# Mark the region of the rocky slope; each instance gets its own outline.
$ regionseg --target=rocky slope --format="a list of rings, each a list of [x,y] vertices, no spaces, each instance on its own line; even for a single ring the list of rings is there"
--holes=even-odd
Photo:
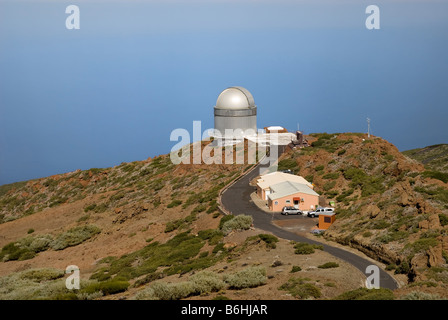
[[[223,216],[218,209],[217,198],[221,189],[252,166],[247,164],[221,165],[191,164],[172,165],[168,154],[151,159],[122,164],[112,168],[77,171],[41,179],[0,186],[0,299],[88,299],[179,298],[210,299],[224,296],[236,299],[330,299],[362,286],[363,274],[350,265],[319,250],[310,250],[307,255],[298,254],[294,243],[275,238]],[[316,134],[307,138],[314,145],[305,149],[288,151],[279,162],[279,169],[291,169],[313,182],[322,196],[322,205],[335,200],[339,218],[324,236],[328,239],[357,248],[377,260],[385,262],[420,288],[426,284],[439,296],[446,296],[447,270],[446,266],[447,238],[447,185],[442,181],[424,175],[425,169],[423,165],[402,155],[393,145],[379,138],[366,139],[365,134]],[[82,289],[78,292],[67,292],[63,281],[65,267],[76,264],[81,269]],[[415,290],[410,287],[394,293],[396,298]],[[392,298],[390,291],[376,295],[380,298]],[[367,294],[358,290],[355,296]],[[202,151],[208,143],[202,143]]]
[[[291,150],[282,157],[279,163],[280,168],[290,168],[314,183],[316,189],[322,196],[320,200],[322,205],[329,205],[330,201],[334,202],[337,213],[337,220],[325,233],[325,238],[357,248],[373,258],[388,264],[388,268],[398,274],[405,274],[410,282],[417,283],[430,281],[445,288],[448,278],[448,184],[427,174],[424,165],[401,154],[394,145],[378,137],[367,138],[364,134],[347,133],[343,134],[312,134],[314,140],[311,147],[299,150]]]
[[[245,164],[223,165],[187,164],[173,165],[168,154],[148,160],[122,164],[112,168],[78,171],[0,187],[0,210],[2,217],[0,228],[0,299],[177,299],[181,298],[210,299],[223,296],[234,299],[276,299],[331,298],[361,286],[363,275],[352,266],[320,250],[306,255],[295,254],[294,244],[262,233],[245,224],[230,221],[219,212],[216,200],[221,189],[252,166]],[[81,290],[71,292],[65,288],[64,271],[68,265],[78,265],[81,276]],[[331,262],[331,271],[317,267]]]
[[[435,145],[404,151],[403,154],[410,158],[414,159],[420,162],[426,166],[429,170],[440,171],[438,172],[448,173],[448,144],[438,144],[440,145]]]

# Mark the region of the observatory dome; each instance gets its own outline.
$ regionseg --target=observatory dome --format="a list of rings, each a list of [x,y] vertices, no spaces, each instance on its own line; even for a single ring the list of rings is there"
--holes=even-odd
[[[238,110],[254,108],[255,106],[253,97],[250,92],[246,89],[242,87],[230,87],[221,92],[221,93],[218,97],[216,104],[216,109]]]

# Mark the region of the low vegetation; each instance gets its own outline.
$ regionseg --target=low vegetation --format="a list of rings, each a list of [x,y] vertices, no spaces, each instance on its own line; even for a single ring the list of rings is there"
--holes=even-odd
[[[295,254],[311,254],[315,252],[315,249],[323,250],[323,246],[321,245],[299,242],[294,244]]]
[[[384,288],[374,289],[361,288],[353,290],[344,293],[334,298],[334,300],[394,300],[393,292],[389,289]]]
[[[267,279],[266,274],[266,270],[262,267],[248,267],[243,270],[221,276],[213,272],[207,271],[199,272],[189,277],[187,281],[172,283],[168,283],[161,281],[155,282],[145,289],[139,292],[135,297],[138,300],[178,300],[192,296],[203,295],[219,291],[226,288],[235,290],[260,286],[266,283]]]
[[[316,299],[322,296],[320,289],[313,283],[311,283],[311,280],[306,278],[290,278],[286,283],[282,284],[278,289],[286,291],[294,297],[296,298],[303,299],[314,298]]]

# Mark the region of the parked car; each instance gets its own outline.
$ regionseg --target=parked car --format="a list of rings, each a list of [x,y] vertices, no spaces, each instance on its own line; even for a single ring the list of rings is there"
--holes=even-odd
[[[296,208],[292,206],[286,206],[284,207],[283,208],[281,214],[285,215],[294,214],[300,215],[304,213],[301,210]]]
[[[314,217],[318,216],[323,213],[330,213],[334,212],[334,208],[328,207],[322,207],[324,208],[319,208],[313,211],[309,211],[307,215],[309,216],[307,217]]]

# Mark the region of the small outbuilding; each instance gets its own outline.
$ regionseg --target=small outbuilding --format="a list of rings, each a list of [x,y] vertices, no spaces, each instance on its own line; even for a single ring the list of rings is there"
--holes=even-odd
[[[334,212],[322,214],[319,215],[318,229],[324,230],[328,229],[335,220],[336,216]]]

